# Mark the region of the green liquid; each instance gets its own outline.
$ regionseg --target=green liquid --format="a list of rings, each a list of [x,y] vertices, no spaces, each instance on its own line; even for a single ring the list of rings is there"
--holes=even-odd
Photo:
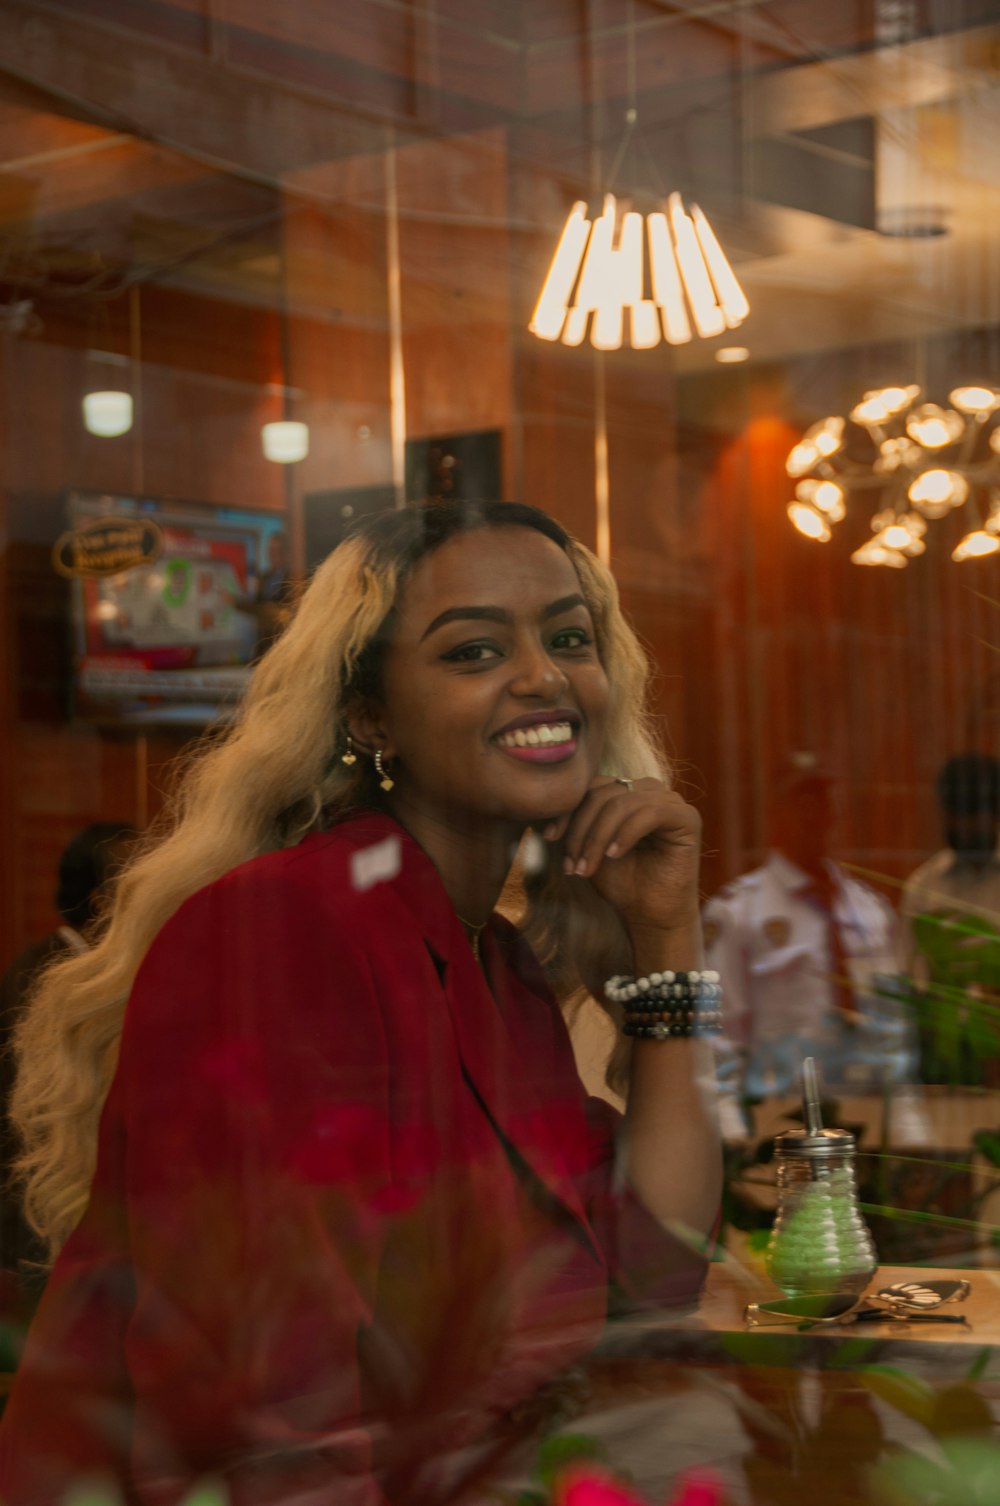
[[[766,1254],[766,1270],[776,1285],[789,1296],[862,1290],[875,1270],[876,1259],[870,1236],[856,1207],[850,1171],[833,1171],[828,1178],[795,1186],[785,1194]]]

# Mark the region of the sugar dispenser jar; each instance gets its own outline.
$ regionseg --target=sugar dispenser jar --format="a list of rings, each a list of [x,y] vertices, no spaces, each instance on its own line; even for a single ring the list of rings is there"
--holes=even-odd
[[[855,1138],[847,1131],[822,1127],[813,1059],[807,1058],[803,1073],[806,1128],[787,1131],[774,1140],[779,1204],[765,1258],[768,1275],[788,1297],[820,1293],[861,1293],[877,1269],[877,1258],[872,1239],[858,1207],[855,1173]]]

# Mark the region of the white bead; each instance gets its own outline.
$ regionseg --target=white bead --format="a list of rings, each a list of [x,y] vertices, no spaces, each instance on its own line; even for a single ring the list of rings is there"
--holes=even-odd
[[[649,982],[655,986],[660,986],[664,980],[664,975],[660,972],[654,972],[649,975]]]
[[[663,971],[662,978],[663,982],[668,983],[674,983],[676,974],[672,971]]]
[[[698,983],[701,979],[702,975],[696,969],[688,972],[688,981],[691,983]]]

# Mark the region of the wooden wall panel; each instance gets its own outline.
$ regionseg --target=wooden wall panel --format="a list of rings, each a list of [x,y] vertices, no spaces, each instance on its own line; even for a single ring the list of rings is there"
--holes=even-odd
[[[509,278],[508,177],[505,133],[497,130],[401,149],[397,155],[403,344],[406,387],[407,434],[414,437],[500,427],[507,442],[512,401],[511,318]]]
[[[122,819],[140,823],[158,810],[169,767],[191,736],[180,731],[137,736],[68,722],[67,588],[51,570],[48,551],[64,524],[64,494],[72,488],[125,493],[141,488],[150,494],[244,506],[283,507],[284,485],[280,469],[263,460],[259,435],[275,370],[277,326],[273,316],[159,289],[141,299],[142,346],[141,417],[131,434],[107,441],[85,433],[80,401],[87,386],[115,384],[123,369],[95,362],[86,355],[96,331],[88,320],[46,308],[42,338],[4,338],[0,371],[0,419],[5,437],[0,575],[3,585],[3,719],[0,740],[6,846],[0,902],[0,937],[5,958],[51,927],[55,864],[68,836],[94,819]],[[112,308],[99,329],[105,346],[122,351],[128,340],[120,308]]]

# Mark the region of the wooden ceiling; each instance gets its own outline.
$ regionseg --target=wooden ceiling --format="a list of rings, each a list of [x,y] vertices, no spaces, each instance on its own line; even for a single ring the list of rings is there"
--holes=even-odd
[[[889,338],[950,316],[967,323],[996,317],[993,236],[1000,208],[1000,137],[994,118],[1000,39],[995,0],[961,0],[942,18],[921,0],[891,11],[906,35],[875,34],[872,4],[801,0],[720,0],[675,4],[656,0],[183,0],[0,0],[0,280],[12,297],[102,298],[131,282],[178,282],[218,297],[277,306],[281,295],[281,224],[294,203],[383,212],[383,155],[389,143],[410,154],[411,174],[401,185],[400,213],[415,222],[475,224],[480,210],[418,169],[424,148],[448,139],[504,140],[508,185],[506,209],[494,224],[516,273],[532,278],[569,199],[608,174],[630,99],[638,106],[644,150],[624,162],[623,185],[696,187],[751,292],[761,357],[780,357],[803,344],[838,343],[847,327]],[[902,246],[878,234],[879,203],[920,193],[924,178],[948,198],[949,233],[938,246]],[[937,284],[952,279],[952,310],[943,311]],[[680,354],[681,366],[711,358],[703,348]],[[870,130],[839,135],[841,125],[861,119]]]

